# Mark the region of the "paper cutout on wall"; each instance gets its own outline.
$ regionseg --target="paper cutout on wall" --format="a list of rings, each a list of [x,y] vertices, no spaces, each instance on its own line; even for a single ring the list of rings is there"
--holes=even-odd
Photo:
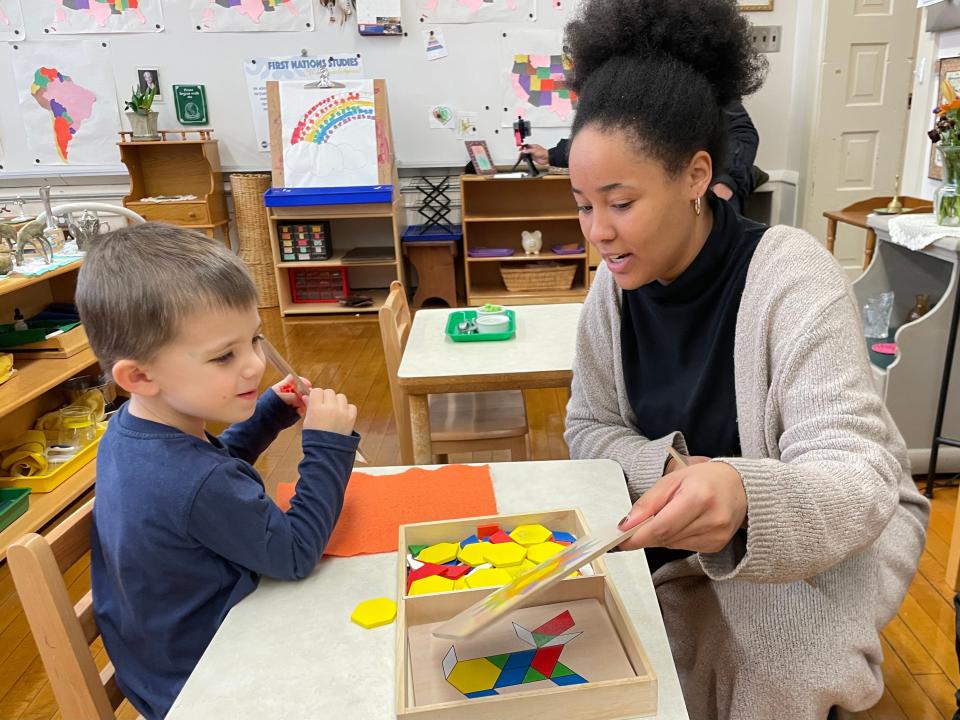
[[[298,79],[317,79],[322,71],[326,70],[331,78],[363,78],[363,63],[359,53],[324,55],[323,57],[301,56],[255,58],[244,61],[244,68],[256,135],[258,150],[265,152],[270,150],[266,89],[266,83],[271,80],[283,81]]]
[[[533,127],[567,127],[571,125],[576,104],[576,95],[567,85],[566,74],[569,69],[569,61],[561,52],[562,41],[558,31],[525,31],[510,31],[502,41],[504,60],[508,67],[504,82],[504,110],[501,122],[502,127],[511,127],[518,115],[530,121]]]
[[[432,28],[422,31],[425,44],[425,48],[427,60],[431,61],[440,59],[448,56],[448,51],[441,28]]]
[[[0,0],[0,41],[23,40],[25,36],[23,18],[19,0]]]
[[[455,117],[456,139],[465,140],[479,137],[479,127],[478,129],[479,114],[475,112],[461,112],[457,111]]]
[[[189,10],[191,23],[196,31],[205,32],[284,31],[312,31],[315,26],[314,5],[313,0],[190,0]]]
[[[452,104],[448,103],[435,104],[429,108],[429,119],[430,127],[434,129],[455,129],[456,117],[455,118],[456,111]]]
[[[534,649],[511,652],[464,660],[458,658],[455,646],[451,646],[441,663],[445,679],[468,699],[498,695],[500,689],[548,679],[556,685],[562,686],[585,683],[587,679],[559,661],[566,645],[580,636],[582,632],[569,632],[575,624],[570,611],[566,610],[531,631],[514,622],[513,626],[517,636]]]
[[[535,0],[420,0],[421,17],[426,21],[437,23],[515,22],[527,21],[532,22],[536,20],[537,5]]]
[[[280,82],[280,99],[282,123],[284,178],[285,187],[332,187],[377,185],[379,180],[373,80],[344,81],[344,88],[330,89],[305,88],[302,82]]]
[[[160,0],[31,0],[27,7],[40,16],[42,24],[50,33],[65,34],[100,33],[131,33],[158,32],[163,30],[163,14]]]
[[[109,51],[102,42],[78,42],[32,45],[13,45],[14,72],[18,89],[20,109],[29,148],[37,165],[119,164],[119,155],[116,143],[120,126]]]

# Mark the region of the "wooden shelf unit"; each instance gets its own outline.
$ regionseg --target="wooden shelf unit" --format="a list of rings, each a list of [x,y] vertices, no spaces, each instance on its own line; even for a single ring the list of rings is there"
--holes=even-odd
[[[0,444],[15,438],[32,427],[36,418],[60,405],[66,398],[54,388],[67,379],[78,375],[98,372],[97,359],[88,347],[68,358],[25,359],[15,355],[14,367],[19,372],[0,387]],[[40,276],[0,280],[0,318],[12,317],[14,307],[19,307],[28,318],[52,302],[72,302],[81,260]],[[23,534],[40,531],[75,500],[95,484],[95,460],[80,469],[51,492],[29,495],[27,512],[0,533],[0,561],[5,560],[7,546]]]
[[[200,230],[212,238],[218,228],[222,229],[225,241],[229,246],[228,216],[217,140],[213,139],[208,131],[184,131],[183,139],[190,133],[199,132],[199,139],[164,140],[152,142],[119,142],[121,159],[128,169],[131,181],[131,191],[123,200],[123,205],[151,221],[164,222]],[[158,203],[142,202],[141,198],[161,195],[195,195],[198,200]]]
[[[357,314],[377,312],[386,298],[390,282],[394,280],[404,281],[401,245],[400,241],[402,208],[400,198],[396,197],[391,203],[295,207],[267,207],[268,220],[281,315]],[[374,299],[373,305],[365,307],[344,307],[335,302],[296,303],[292,300],[289,270],[347,268],[347,277],[351,293],[369,296]],[[323,261],[282,261],[278,228],[280,224],[311,224],[320,221],[329,221],[333,257]],[[394,259],[359,263],[343,262],[343,257],[348,250],[358,247],[388,245],[394,248]]]
[[[491,303],[511,305],[576,302],[585,298],[590,278],[587,251],[572,255],[562,255],[551,252],[552,247],[571,243],[586,244],[580,229],[579,219],[568,176],[548,176],[532,179],[502,179],[465,175],[460,179],[462,209],[466,292],[468,305]],[[508,292],[499,273],[500,264],[548,261],[577,265],[572,287],[567,290],[542,290],[527,292]],[[542,231],[543,246],[539,255],[525,256],[521,243],[521,231]],[[514,248],[515,255],[501,258],[469,257],[470,248]]]

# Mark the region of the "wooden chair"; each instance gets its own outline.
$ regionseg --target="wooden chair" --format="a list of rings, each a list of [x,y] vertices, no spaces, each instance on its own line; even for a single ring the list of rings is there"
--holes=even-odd
[[[512,461],[526,460],[528,456],[527,443],[528,427],[522,390],[456,393],[429,396],[432,450],[439,462],[445,462],[449,453],[509,450]],[[400,282],[393,281],[388,297],[379,311],[379,322],[400,446],[402,463],[413,464],[413,457],[409,411],[406,395],[397,383],[397,374],[412,322],[405,289]]]
[[[31,532],[8,546],[7,557],[11,574],[45,669],[63,717],[103,720],[116,718],[114,712],[125,699],[116,684],[112,663],[108,663],[102,672],[97,669],[89,644],[99,635],[92,607],[92,593],[88,591],[75,606],[71,603],[62,574],[90,549],[91,541],[93,502],[92,498],[45,537]]]
[[[875,252],[876,242],[876,232],[867,225],[867,216],[878,208],[885,208],[890,202],[893,196],[882,196],[856,202],[838,211],[826,211],[822,214],[827,220],[827,228],[826,247],[833,255],[838,222],[843,222],[866,230],[866,239],[863,266],[864,271],[869,265]],[[910,208],[914,212],[928,212],[933,210],[930,201],[918,198],[908,197],[899,197],[904,208]]]

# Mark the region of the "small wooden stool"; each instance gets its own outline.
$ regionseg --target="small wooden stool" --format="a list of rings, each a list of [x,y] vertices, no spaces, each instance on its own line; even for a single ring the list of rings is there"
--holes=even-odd
[[[457,242],[453,240],[425,240],[427,241],[406,242],[402,244],[404,255],[408,257],[415,268],[418,276],[418,286],[412,301],[412,308],[415,312],[429,299],[434,298],[442,300],[451,308],[458,306],[457,297],[456,270],[454,260],[458,254]]]

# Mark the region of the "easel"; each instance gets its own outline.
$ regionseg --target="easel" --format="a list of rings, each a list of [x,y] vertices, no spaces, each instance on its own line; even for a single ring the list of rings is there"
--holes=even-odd
[[[385,275],[392,274],[394,279],[404,282],[404,267],[400,241],[401,223],[404,217],[395,162],[385,80],[373,80],[378,186],[358,187],[286,188],[283,159],[283,130],[279,81],[268,81],[266,86],[271,152],[272,187],[265,196],[280,310],[282,315],[376,312],[384,303],[388,290],[381,287]],[[278,225],[293,223],[309,223],[315,221],[335,221],[332,238],[333,253],[327,261],[285,261],[281,259]],[[356,237],[357,233],[348,229],[355,221],[390,226],[381,233],[383,240],[389,234],[394,251],[394,257],[358,265],[343,261],[348,247],[338,246],[337,225],[345,230],[344,235]],[[331,276],[344,286],[339,296],[350,295],[350,284],[359,281],[360,292],[374,301],[361,308],[340,304],[331,297],[323,296],[295,303],[291,289],[292,279],[321,278],[328,284]],[[333,84],[308,83],[306,88],[329,92]],[[380,271],[375,281],[366,270],[372,266]]]

